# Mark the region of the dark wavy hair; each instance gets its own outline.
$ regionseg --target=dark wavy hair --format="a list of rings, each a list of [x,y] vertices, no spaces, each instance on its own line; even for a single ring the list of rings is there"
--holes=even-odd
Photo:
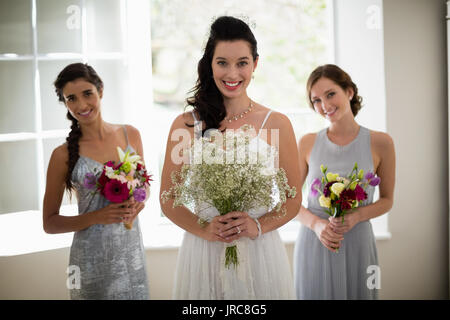
[[[219,41],[228,41],[243,40],[249,43],[253,59],[256,60],[258,56],[257,49],[257,42],[248,25],[242,20],[229,16],[221,16],[215,20],[211,26],[208,40],[205,47],[203,56],[198,63],[198,78],[195,86],[188,92],[194,94],[187,99],[187,106],[192,106],[199,115],[199,121],[204,121],[206,125],[202,132],[212,128],[218,129],[222,120],[226,117],[226,111],[221,93],[218,89],[213,79],[212,60],[216,46]]]
[[[352,112],[355,117],[362,107],[362,97],[358,95],[358,89],[356,85],[352,80],[350,76],[343,70],[339,67],[333,64],[327,64],[318,67],[311,73],[308,79],[307,84],[307,95],[311,108],[314,110],[313,102],[311,100],[311,90],[313,86],[319,79],[323,77],[331,80],[341,87],[344,90],[351,88],[354,93],[352,98],[350,102]]]
[[[91,83],[96,87],[99,92],[103,89],[103,82],[96,72],[90,65],[81,63],[74,63],[65,67],[58,75],[54,83],[55,91],[59,101],[65,103],[65,99],[63,95],[63,89],[67,83],[77,79],[82,78]],[[68,163],[68,170],[65,182],[66,189],[71,193],[73,186],[71,179],[72,172],[79,157],[79,140],[82,136],[82,132],[78,124],[78,121],[68,111],[66,117],[72,122],[71,126],[71,130],[66,140],[69,154]]]

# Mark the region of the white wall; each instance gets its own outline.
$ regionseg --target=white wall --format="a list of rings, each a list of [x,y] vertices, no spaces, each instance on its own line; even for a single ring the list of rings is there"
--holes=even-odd
[[[387,130],[394,140],[397,158],[397,174],[394,206],[389,217],[389,225],[392,236],[391,240],[378,242],[378,249],[382,274],[382,286],[381,297],[391,299],[447,299],[449,274],[448,263],[449,254],[448,235],[448,162],[447,99],[445,5],[445,0],[385,0],[383,4],[384,27],[387,116]]]
[[[384,46],[387,132],[394,138],[397,157],[397,172],[395,200],[389,219],[389,227],[393,239],[377,241],[381,273],[381,299],[447,299],[449,278],[448,211],[448,146],[445,9],[445,0],[384,0],[383,5],[384,29]],[[65,272],[68,262],[68,248],[12,257],[0,257],[0,299],[68,299],[65,283],[67,276]],[[146,254],[152,299],[169,299],[171,295],[177,250],[148,250]],[[286,248],[292,264],[293,244],[287,244]]]

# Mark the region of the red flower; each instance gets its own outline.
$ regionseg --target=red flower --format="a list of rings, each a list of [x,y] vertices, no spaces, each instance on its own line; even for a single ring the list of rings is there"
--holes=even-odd
[[[150,185],[150,182],[148,181],[153,181],[153,179],[151,179],[152,175],[148,175],[147,172],[144,172],[142,175],[142,182],[147,185]]]
[[[335,202],[340,203],[341,207],[342,210],[346,210],[351,209],[353,200],[356,200],[356,192],[350,189],[345,189],[347,190],[342,191],[340,195],[340,199]]]
[[[111,180],[106,176],[106,170],[103,170],[102,173],[97,182],[98,186],[98,191],[99,189],[101,193],[104,197],[105,196],[104,192],[104,188],[107,182]]]
[[[358,201],[362,201],[367,199],[367,194],[364,190],[360,185],[357,185],[354,191],[355,191],[356,196],[356,200]]]
[[[112,161],[107,161],[109,162],[105,163],[105,166],[112,167],[114,166],[114,162]]]
[[[352,200],[356,200],[356,195],[355,191],[354,191],[350,189],[346,189],[341,192],[340,197],[342,199]]]
[[[113,179],[106,183],[106,184],[103,190],[105,198],[112,202],[116,203],[120,203],[123,202],[128,199],[129,193],[131,191],[127,188],[127,184],[114,179]]]

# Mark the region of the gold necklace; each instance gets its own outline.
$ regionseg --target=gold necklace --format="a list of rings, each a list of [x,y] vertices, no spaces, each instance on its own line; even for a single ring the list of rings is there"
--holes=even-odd
[[[230,123],[232,123],[231,122],[244,117],[244,115],[250,112],[252,112],[251,111],[253,107],[253,103],[251,99],[250,101],[250,105],[245,111],[238,115],[233,116],[233,117],[228,118],[224,119]]]

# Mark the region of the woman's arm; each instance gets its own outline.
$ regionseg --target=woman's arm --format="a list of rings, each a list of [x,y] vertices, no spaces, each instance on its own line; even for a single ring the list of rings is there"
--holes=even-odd
[[[85,229],[94,224],[105,224],[122,222],[122,218],[127,218],[130,214],[129,209],[118,207],[124,204],[111,204],[104,208],[91,212],[76,216],[61,216],[59,212],[65,188],[65,178],[68,170],[67,165],[68,154],[66,145],[62,145],[54,150],[50,159],[47,174],[47,178],[46,189],[43,202],[43,227],[45,232],[52,234],[79,231]]]
[[[332,230],[332,227],[328,221],[315,215],[302,205],[297,216],[301,223],[314,232],[323,245],[329,250],[334,252],[340,245],[340,241],[343,241],[343,236],[338,234]],[[309,156],[314,145],[316,134],[307,134],[299,140],[298,147],[298,151],[300,166],[300,183],[302,187],[308,174]]]
[[[67,158],[68,158],[66,145],[62,145],[54,150],[51,156],[48,166],[46,188],[43,203],[43,227],[45,232],[53,234],[56,233],[62,233],[82,230],[93,224],[92,215],[88,214],[79,216],[69,217],[60,216],[59,212],[65,188],[65,177],[67,173]]]
[[[179,171],[184,163],[187,161],[187,158],[182,156],[180,152],[188,147],[193,137],[193,132],[185,125],[186,115],[192,117],[189,112],[187,114],[178,116],[174,121],[170,130],[167,142],[165,157],[161,180],[160,197],[160,204],[163,212],[172,222],[181,228],[197,236],[210,241],[225,241],[219,235],[219,228],[221,224],[217,221],[218,216],[204,226],[201,226],[198,222],[198,217],[185,207],[181,206],[173,207],[173,199],[163,202],[161,198],[162,193],[169,190],[172,186],[171,177],[172,172]]]
[[[308,173],[308,158],[314,144],[316,134],[311,133],[303,136],[299,139],[298,146],[298,155],[300,167],[300,175],[299,182],[302,188],[305,182]],[[316,223],[320,218],[312,213],[308,210],[302,205],[297,215],[298,220],[304,225],[313,231]]]
[[[392,208],[394,199],[395,173],[395,150],[393,140],[388,134],[380,132],[374,132],[372,136],[374,153],[378,155],[380,162],[376,169],[376,173],[381,179],[379,186],[379,199],[375,202],[364,207],[359,208],[356,210],[359,217],[359,221],[366,221],[370,219],[375,218],[387,212]]]

